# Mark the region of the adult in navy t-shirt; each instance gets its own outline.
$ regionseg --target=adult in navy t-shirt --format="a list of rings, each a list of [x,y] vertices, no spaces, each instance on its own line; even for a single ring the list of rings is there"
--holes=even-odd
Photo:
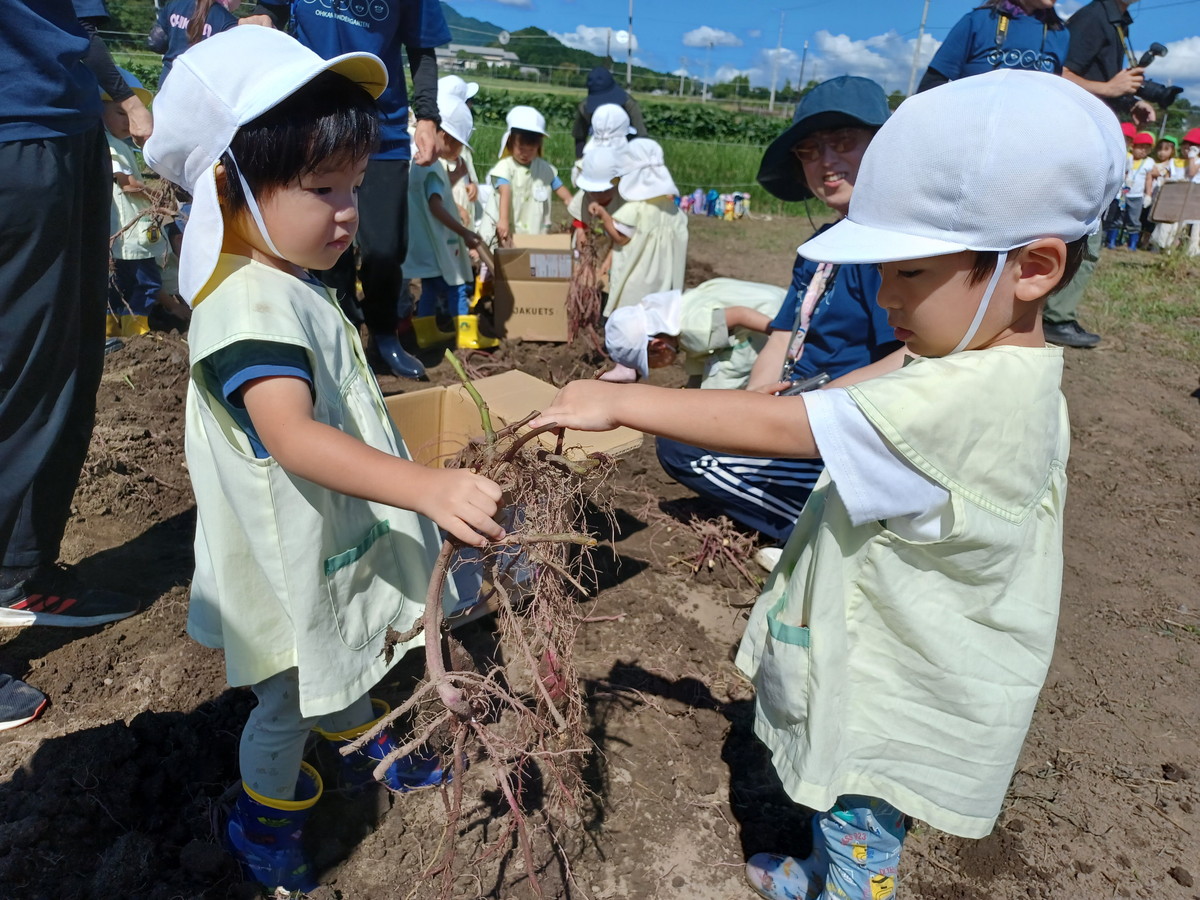
[[[236,7],[241,0],[230,0],[226,3],[216,0],[172,0],[160,8],[156,21],[147,40],[148,48],[163,55],[163,63],[159,79],[159,90],[168,75],[175,59],[189,48],[193,42],[189,34],[192,19],[202,5],[208,7],[204,14],[204,24],[198,40],[202,40],[215,34],[237,26],[238,20],[226,6]]]
[[[402,265],[407,251],[407,184],[410,157],[425,166],[434,160],[433,143],[438,121],[436,47],[451,41],[450,31],[437,0],[293,0],[289,3],[260,2],[254,12],[268,14],[279,28],[288,28],[299,41],[326,59],[348,52],[365,51],[380,57],[387,69],[390,82],[378,102],[381,115],[381,145],[368,167],[360,195],[358,246],[363,297],[360,311],[356,303],[353,249],[347,251],[334,269],[321,274],[322,280],[338,291],[344,309],[353,320],[364,321],[372,335],[372,346],[396,375],[411,377],[423,375],[423,367],[401,349],[397,336],[397,304],[404,301]],[[416,148],[411,148],[408,130],[410,99],[407,91],[402,49],[414,82],[411,104],[416,120]]]

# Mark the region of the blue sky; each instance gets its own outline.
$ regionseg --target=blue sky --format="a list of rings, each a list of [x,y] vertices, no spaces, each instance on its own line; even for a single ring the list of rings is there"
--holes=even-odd
[[[888,90],[907,90],[924,0],[668,0],[634,0],[634,60],[660,70],[704,78],[706,62],[711,80],[724,80],[747,73],[753,84],[770,85],[783,12],[783,45],[778,54],[778,83],[798,79],[805,40],[808,44],[804,80],[850,74],[872,77]],[[629,0],[447,0],[460,13],[489,21],[509,30],[535,25],[557,35],[566,44],[603,54],[609,30],[628,29]],[[1131,7],[1133,48],[1140,54],[1153,40],[1165,44],[1171,52],[1153,64],[1148,75],[1161,82],[1184,85],[1188,99],[1200,106],[1200,0],[1142,0]],[[979,0],[930,0],[925,37],[921,44],[918,77],[951,26]],[[1056,7],[1064,18],[1085,4],[1079,0],[1060,0]],[[624,51],[613,55],[624,61]]]

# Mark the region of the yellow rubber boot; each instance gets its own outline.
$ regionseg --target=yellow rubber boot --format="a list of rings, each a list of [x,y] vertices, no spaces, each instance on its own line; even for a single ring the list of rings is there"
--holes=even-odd
[[[122,337],[122,326],[121,317],[111,313],[107,313],[105,318],[106,328],[106,338]]]
[[[149,333],[150,329],[147,316],[127,315],[120,316],[121,328],[120,336],[125,337],[131,337]]]
[[[451,332],[444,332],[438,327],[436,316],[413,317],[412,322],[418,346],[424,349],[442,343],[446,343],[455,339],[455,334]]]
[[[475,315],[455,316],[457,331],[456,345],[458,349],[493,349],[500,346],[500,342],[498,338],[482,335],[479,331],[479,316]]]

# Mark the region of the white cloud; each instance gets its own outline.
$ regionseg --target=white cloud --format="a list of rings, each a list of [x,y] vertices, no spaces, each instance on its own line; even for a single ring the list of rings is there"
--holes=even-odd
[[[680,67],[670,73],[672,75],[678,77],[691,77],[690,71],[685,67]]]
[[[757,39],[761,37],[763,33],[761,29],[751,29],[747,32],[747,36],[752,39]]]
[[[701,26],[685,33],[682,39],[683,44],[688,47],[705,48],[711,45],[721,47],[738,47],[743,45],[743,41],[733,33],[708,26]]]
[[[806,71],[805,81],[815,78],[823,80],[845,74],[867,77],[877,82],[887,91],[906,90],[911,76],[914,51],[917,45],[916,38],[906,38],[893,31],[860,40],[853,40],[844,34],[835,35],[824,29],[815,34],[809,60],[815,64]],[[923,35],[915,75],[919,79],[941,43],[929,35]]]
[[[617,43],[616,34],[620,29],[579,25],[574,32],[560,33],[551,31],[550,34],[565,45],[574,49],[583,50],[602,57],[608,52],[623,59],[628,45]],[[639,47],[636,35],[631,35],[632,49],[635,53]]]

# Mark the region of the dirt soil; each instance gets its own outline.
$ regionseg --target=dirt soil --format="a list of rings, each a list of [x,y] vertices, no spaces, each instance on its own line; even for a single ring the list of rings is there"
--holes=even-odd
[[[1147,329],[1133,328],[1090,352],[1068,351],[1065,381],[1073,429],[1063,602],[1057,653],[999,823],[991,837],[969,842],[919,826],[907,843],[901,869],[901,897],[929,900],[1015,900],[1019,898],[1200,898],[1200,595],[1200,483],[1197,372]],[[217,840],[223,797],[237,780],[237,738],[253,699],[249,691],[226,686],[220,653],[198,646],[184,634],[194,511],[181,445],[187,347],[181,335],[157,333],[134,340],[107,360],[95,433],[62,554],[87,580],[144,597],[146,611],[125,621],[89,630],[34,628],[0,633],[0,670],[22,677],[49,695],[52,704],[38,722],[0,735],[0,896],[6,899],[254,897]],[[752,730],[752,691],[730,664],[755,589],[734,565],[690,566],[700,547],[687,518],[710,511],[662,474],[649,441],[623,462],[613,486],[618,529],[600,536],[598,584],[577,651],[595,750],[587,774],[596,793],[581,827],[564,834],[563,853],[547,872],[548,890],[561,897],[726,900],[752,897],[741,876],[745,856],[760,850],[805,851],[805,812],[787,801]],[[315,897],[357,900],[432,896],[423,868],[436,853],[443,806],[437,791],[396,797],[328,798],[319,805],[308,834],[323,882]],[[719,275],[786,283],[794,246],[809,230],[801,219],[698,223],[693,228],[691,282]],[[525,343],[468,360],[479,375],[519,366],[551,381],[593,374],[603,360],[585,348]],[[462,870],[455,897],[530,897],[518,857]],[[498,833],[497,798],[466,776],[471,810],[458,838],[466,857]],[[395,699],[410,677],[399,667],[379,691]],[[413,384],[380,376],[385,392],[415,389]],[[654,381],[677,386],[682,373],[661,370]],[[451,380],[445,364],[433,368],[435,382]]]

